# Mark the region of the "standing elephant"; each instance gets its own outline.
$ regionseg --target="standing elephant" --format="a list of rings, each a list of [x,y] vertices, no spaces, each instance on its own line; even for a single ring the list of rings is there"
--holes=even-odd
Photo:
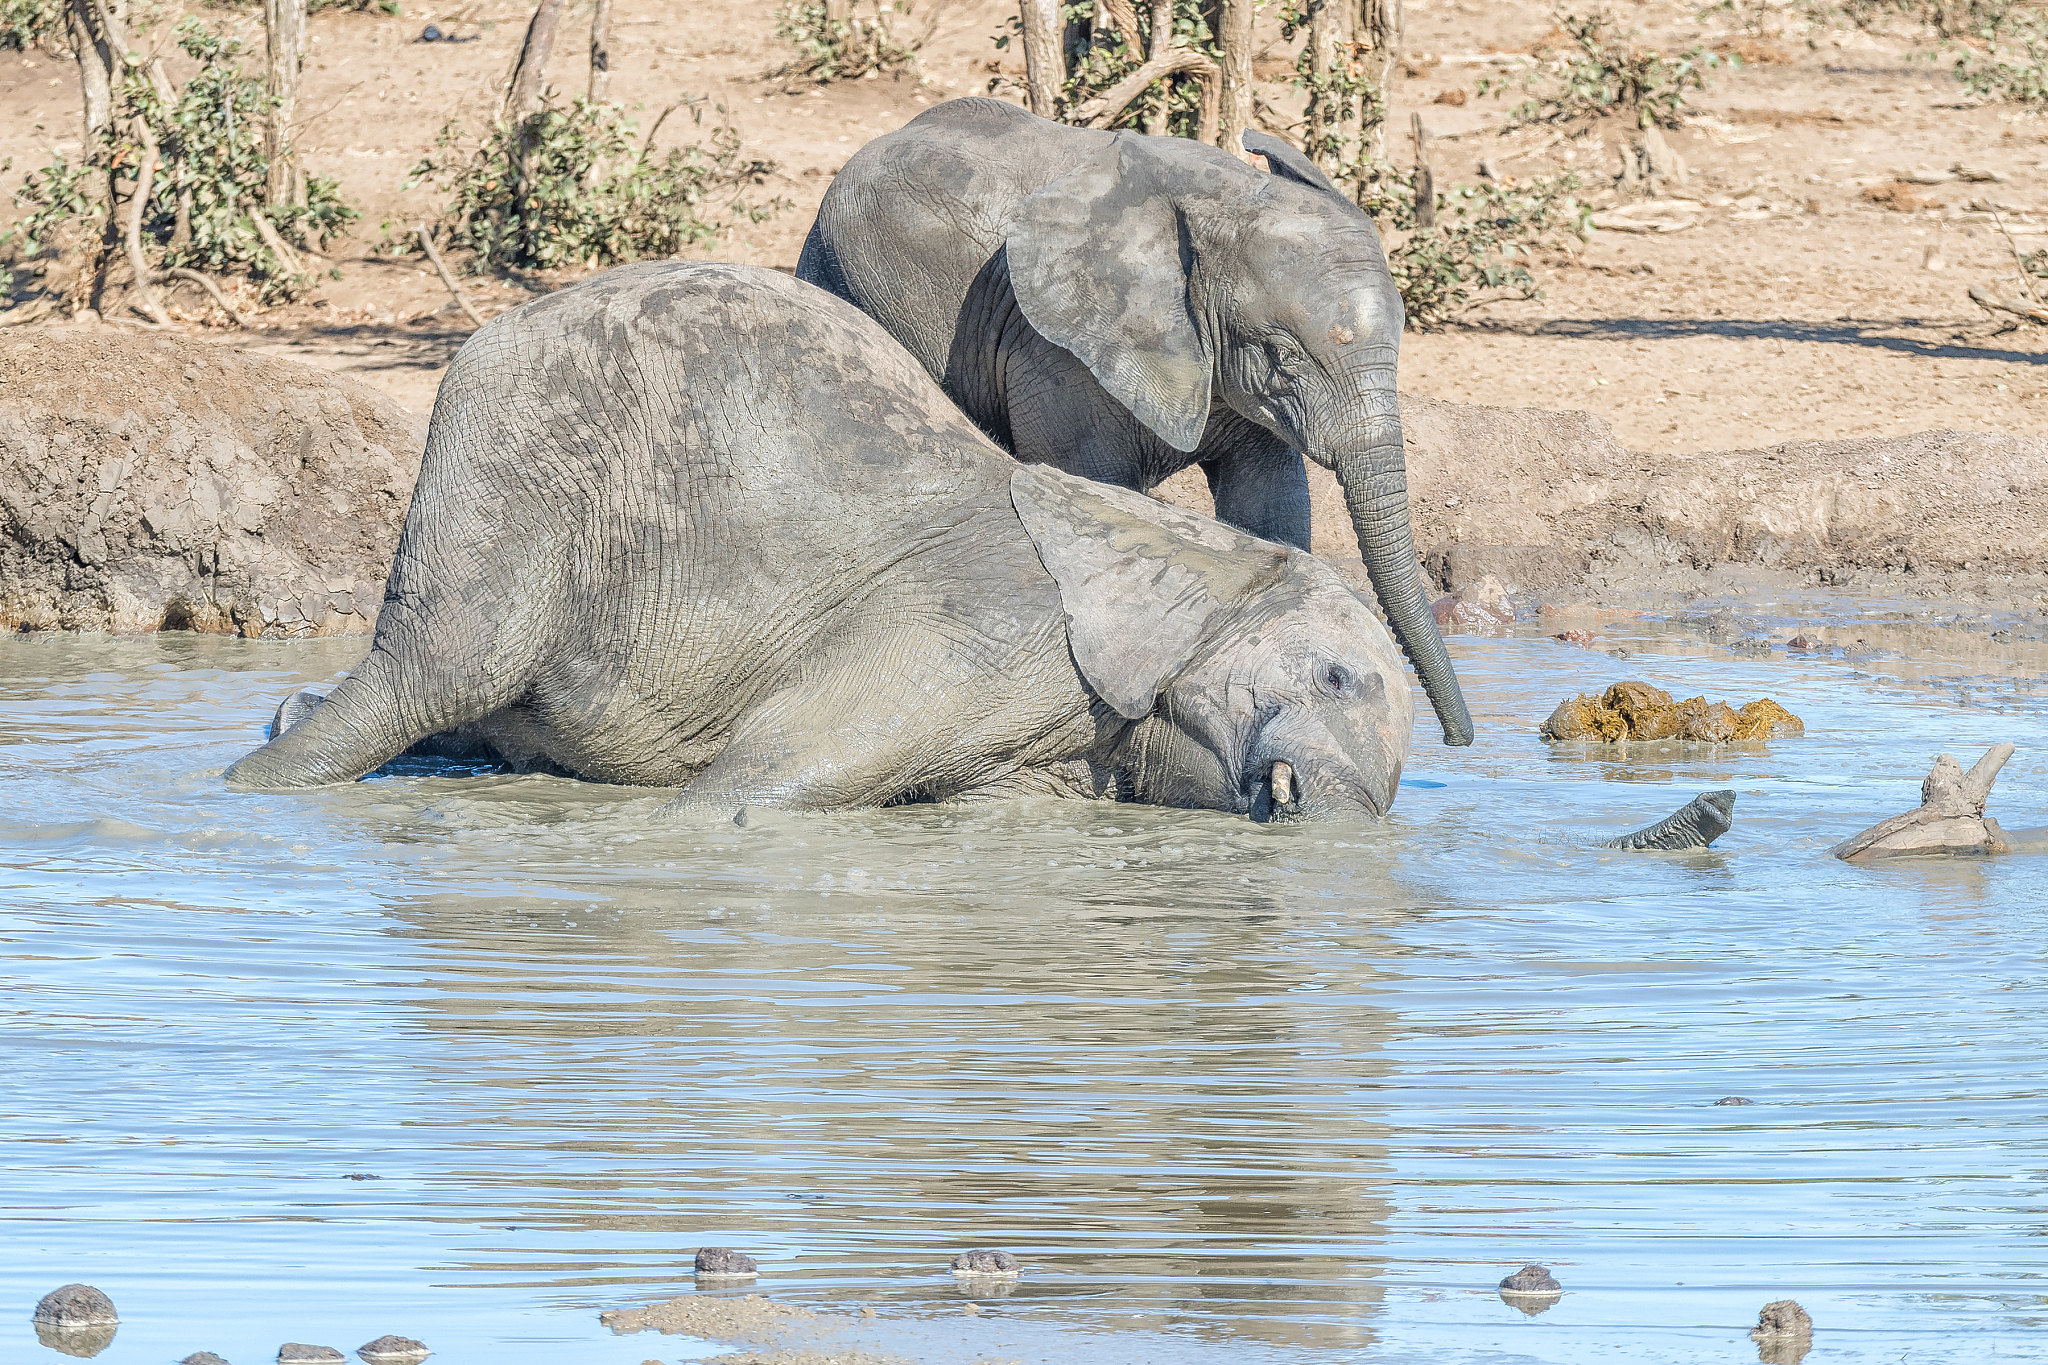
[[[1093,795],[1254,815],[1377,816],[1392,804],[1413,718],[1394,644],[1366,606],[1321,561],[1132,493],[1012,460],[984,437],[880,326],[839,300],[775,272],[736,265],[667,263],[617,269],[496,318],[466,342],[443,382],[370,655],[326,700],[287,698],[271,741],[227,770],[238,788],[290,788],[358,779],[420,741],[606,782],[680,786],[682,803],[830,809],[1018,793]]]
[[[857,305],[902,342],[983,430],[1020,458],[1141,491],[1198,462],[1209,478],[1219,518],[1266,538],[1307,549],[1311,517],[1302,453],[1333,471],[1343,490],[1373,587],[1437,714],[1447,745],[1471,743],[1471,721],[1428,603],[1411,536],[1395,376],[1404,312],[1373,223],[1287,143],[1248,132],[1246,146],[1267,156],[1271,176],[1198,142],[1062,126],[993,99],[948,101],[859,150],[829,188],[801,256],[797,275]]]

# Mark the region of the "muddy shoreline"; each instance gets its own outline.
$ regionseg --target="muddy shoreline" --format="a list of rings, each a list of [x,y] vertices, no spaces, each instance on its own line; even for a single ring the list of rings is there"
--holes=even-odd
[[[0,340],[0,489],[0,628],[142,632],[180,628],[289,638],[372,630],[376,585],[394,550],[425,430],[373,389],[337,374],[194,339],[61,329]],[[1855,597],[1947,607],[1958,624],[2037,639],[2048,620],[2048,440],[1954,430],[1691,455],[1655,455],[1625,448],[1602,419],[1587,413],[1463,405],[1407,394],[1402,400],[1414,536],[1429,580],[1445,594],[1494,578],[1522,611],[1681,610],[1706,598],[1728,603]],[[1332,475],[1311,464],[1312,548],[1365,590],[1349,517]],[[1213,509],[1201,473],[1190,468],[1153,491],[1165,501],[1206,513]]]

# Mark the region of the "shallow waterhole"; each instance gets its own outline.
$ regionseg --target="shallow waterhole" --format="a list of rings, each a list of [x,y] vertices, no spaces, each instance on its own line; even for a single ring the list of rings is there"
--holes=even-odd
[[[1425,705],[1396,813],[1381,827],[1259,827],[1217,815],[1049,802],[679,824],[655,818],[659,795],[548,778],[411,773],[299,796],[230,795],[217,780],[289,688],[345,671],[364,642],[36,636],[0,640],[0,1170],[0,1357],[53,1362],[27,1323],[37,1296],[73,1279],[106,1289],[124,1317],[105,1365],[159,1365],[202,1348],[257,1365],[289,1339],[352,1347],[389,1331],[424,1339],[448,1365],[706,1359],[726,1349],[683,1337],[611,1336],[596,1312],[689,1292],[692,1250],[730,1244],[762,1260],[760,1293],[865,1318],[831,1344],[919,1357],[1079,1362],[1754,1360],[1743,1332],[1767,1299],[1799,1298],[1827,1361],[2028,1359],[2048,1318],[2040,1243],[2048,1163],[2047,865],[2024,858],[1852,868],[1825,857],[1834,841],[1913,804],[1932,756],[2018,742],[1992,803],[2008,828],[2048,823],[2048,740],[2037,660],[1924,625],[1848,629],[1845,655],[1740,657],[1668,622],[1603,627],[1628,660],[1535,638],[1451,641],[1482,738],[1470,751],[1441,748]],[[1550,750],[1533,731],[1561,696],[1629,677],[1737,703],[1770,694],[1806,720],[1806,738],[1722,749]],[[1590,847],[1720,786],[1738,790],[1734,831],[1704,854],[1625,854]],[[953,1281],[945,1260],[970,1245],[1013,1250],[1028,1274],[1004,1295]],[[1493,1283],[1530,1259],[1552,1266],[1568,1293],[1535,1318],[1499,1301]]]

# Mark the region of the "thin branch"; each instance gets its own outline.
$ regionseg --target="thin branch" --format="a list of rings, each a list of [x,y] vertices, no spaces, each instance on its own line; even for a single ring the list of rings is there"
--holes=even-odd
[[[141,299],[142,309],[157,325],[168,326],[171,322],[151,287],[152,274],[144,254],[141,239],[141,224],[151,193],[160,151],[157,140],[144,119],[136,118],[134,126],[144,150],[131,193],[124,236],[129,262],[135,278],[135,288]]]
[[[2011,234],[2006,228],[1996,205],[1990,205],[1994,221],[2008,245],[2020,275],[2022,289],[2038,306],[2042,300],[2031,284],[2027,262]]]
[[[231,303],[211,278],[196,270],[182,267],[174,267],[159,272],[156,278],[160,280],[178,280],[196,283],[202,287],[236,326],[247,327],[249,322]]]
[[[1972,301],[1989,311],[2007,313],[2041,325],[2048,325],[2048,306],[2041,305],[2038,300],[2032,301],[2017,299],[2002,300],[1993,296],[1982,286],[1971,286],[1967,293]]]
[[[273,252],[284,272],[289,275],[304,274],[304,267],[297,254],[261,210],[251,205],[248,211],[264,244]]]
[[[486,322],[467,299],[433,243],[432,236],[423,222],[415,226],[417,235],[424,250],[438,271],[444,284],[459,307],[480,329]]]
[[[1220,78],[1220,69],[1215,62],[1194,49],[1186,47],[1173,47],[1159,57],[1148,60],[1108,90],[1076,107],[1067,115],[1070,122],[1094,128],[1105,128],[1153,82],[1183,72],[1193,72],[1205,80]]]

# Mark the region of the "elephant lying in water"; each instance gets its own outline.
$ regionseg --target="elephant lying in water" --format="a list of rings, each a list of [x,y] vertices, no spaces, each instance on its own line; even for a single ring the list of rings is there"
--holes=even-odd
[[[353,780],[436,734],[510,764],[612,782],[682,787],[679,803],[835,809],[982,795],[1059,793],[1268,815],[1381,815],[1392,803],[1411,731],[1413,703],[1388,632],[1326,564],[1139,495],[1011,460],[968,421],[901,347],[851,305],[772,271],[726,264],[651,264],[615,270],[496,318],[466,343],[444,379],[370,656],[320,705],[286,705],[276,738],[227,770],[232,786],[273,790]]]

